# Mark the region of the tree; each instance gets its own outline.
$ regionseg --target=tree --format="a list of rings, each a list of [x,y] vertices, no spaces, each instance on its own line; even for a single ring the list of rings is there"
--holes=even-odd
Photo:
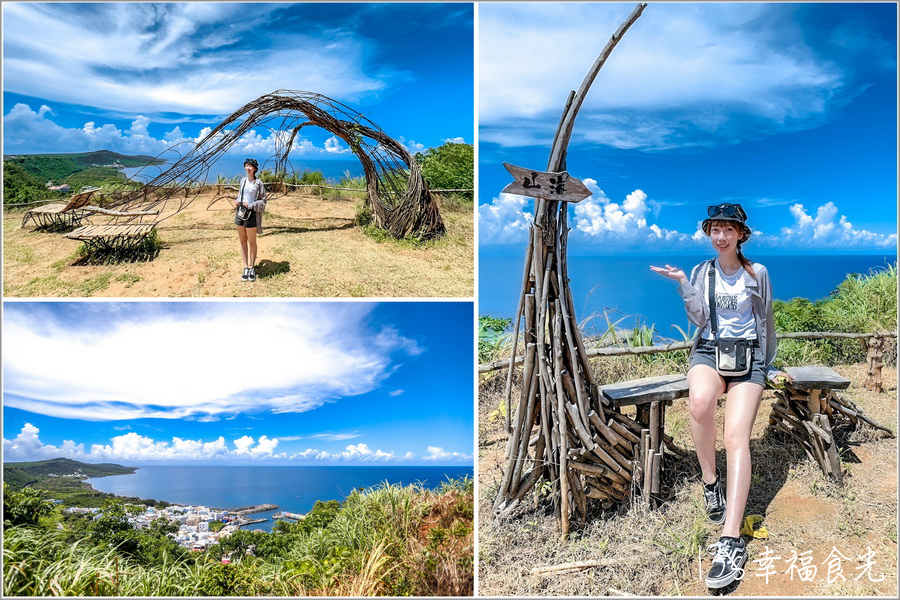
[[[25,488],[18,492],[11,489],[8,484],[4,482],[3,499],[3,511],[4,527],[24,525],[32,526],[37,525],[40,518],[49,515],[53,509],[52,503],[43,500],[41,491],[30,488]]]
[[[3,176],[3,203],[8,206],[41,200],[55,196],[37,177],[15,162],[5,160]]]
[[[422,167],[424,177],[430,187],[437,189],[470,189],[474,187],[474,147],[470,144],[447,142],[437,148],[429,148],[424,154],[416,152],[415,159]]]

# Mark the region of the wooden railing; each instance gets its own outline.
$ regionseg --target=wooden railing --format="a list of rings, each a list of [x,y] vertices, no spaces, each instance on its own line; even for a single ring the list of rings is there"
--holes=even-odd
[[[897,337],[897,331],[879,331],[868,333],[812,332],[796,332],[777,334],[777,340],[790,339],[804,339],[808,340],[831,339],[857,339],[862,341],[867,350],[867,363],[869,367],[869,371],[866,388],[882,392],[881,371],[883,360],[883,348],[885,339]],[[626,347],[608,347],[587,349],[586,353],[588,357],[637,355],[656,354],[691,349],[692,341],[685,341],[661,345]],[[510,367],[510,359],[502,359],[479,365],[479,373],[487,373]],[[524,356],[517,356],[512,363],[519,366],[524,360]]]

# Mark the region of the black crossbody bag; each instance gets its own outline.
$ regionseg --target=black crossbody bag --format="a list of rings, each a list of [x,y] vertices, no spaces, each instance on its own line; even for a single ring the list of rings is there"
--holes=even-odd
[[[250,208],[239,204],[237,208],[237,216],[239,220],[245,221],[251,217],[254,211]],[[242,194],[244,186],[246,180],[242,179],[237,200],[238,202],[242,201]]]
[[[710,325],[715,349],[716,369],[721,376],[740,376],[749,372],[751,364],[754,342],[756,341],[743,338],[719,338],[717,334],[718,327],[715,298],[715,266],[714,261],[710,261],[708,271],[708,294],[710,313]]]

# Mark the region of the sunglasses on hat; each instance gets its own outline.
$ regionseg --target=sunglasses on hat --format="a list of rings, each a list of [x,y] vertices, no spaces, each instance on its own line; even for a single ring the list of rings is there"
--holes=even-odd
[[[731,218],[738,217],[740,220],[745,221],[747,217],[745,212],[739,204],[724,203],[722,204],[708,207],[708,216],[712,219],[720,215]]]

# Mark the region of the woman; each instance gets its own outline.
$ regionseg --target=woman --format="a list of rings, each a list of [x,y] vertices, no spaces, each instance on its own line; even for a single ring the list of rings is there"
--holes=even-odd
[[[715,524],[724,524],[721,537],[709,549],[716,554],[705,583],[711,588],[721,588],[742,577],[747,557],[746,545],[740,534],[751,478],[750,436],[767,378],[774,380],[787,375],[773,368],[777,342],[774,329],[771,285],[766,268],[758,263],[752,263],[742,255],[741,246],[752,233],[746,222],[747,217],[740,204],[725,204],[708,207],[708,217],[701,226],[717,253],[717,258],[694,266],[690,279],[677,266],[650,267],[653,271],[676,281],[689,318],[700,329],[692,347],[688,375],[691,433],[701,470],[708,518]],[[715,412],[718,398],[726,392],[724,435],[727,464],[727,498],[715,463],[716,437]],[[739,359],[749,359],[749,369],[743,374],[729,374],[729,357],[736,354]],[[714,301],[709,293],[709,281],[714,283]],[[738,344],[745,346],[729,353]]]
[[[242,252],[243,266],[242,281],[256,281],[255,265],[257,250],[257,234],[262,232],[262,215],[266,205],[266,193],[263,183],[256,177],[258,170],[258,162],[252,158],[246,158],[243,164],[246,174],[241,180],[238,195],[234,203],[236,210],[234,223],[237,227]]]

